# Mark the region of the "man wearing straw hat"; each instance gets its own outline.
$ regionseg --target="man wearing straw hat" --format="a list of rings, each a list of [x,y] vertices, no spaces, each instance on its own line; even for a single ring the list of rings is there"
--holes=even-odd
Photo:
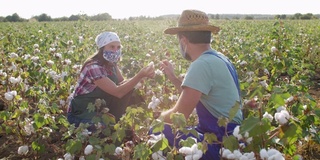
[[[169,28],[163,32],[171,35],[177,35],[180,47],[180,52],[183,57],[191,62],[186,74],[182,82],[175,76],[172,64],[165,60],[161,62],[161,68],[170,80],[181,92],[180,96],[174,107],[161,113],[160,118],[166,122],[171,123],[170,114],[180,112],[188,119],[188,118],[195,108],[198,116],[199,123],[195,128],[199,134],[198,142],[203,140],[203,133],[213,133],[217,136],[219,141],[222,142],[222,137],[228,134],[232,134],[235,127],[241,124],[242,120],[241,101],[239,85],[237,73],[233,65],[228,58],[214,50],[210,47],[211,38],[211,34],[217,34],[221,28],[209,24],[209,19],[205,12],[194,10],[184,10],[179,18],[177,27]],[[208,151],[203,154],[202,159],[220,159],[220,145],[216,143],[208,146]],[[240,104],[233,119],[231,119],[226,128],[218,125],[218,118],[224,117],[229,118],[229,113],[232,107],[237,106],[236,104]],[[173,144],[174,135],[173,135],[170,127],[167,124],[163,132],[171,145],[175,145],[179,148],[179,143]],[[186,135],[179,138],[184,139],[191,135]]]

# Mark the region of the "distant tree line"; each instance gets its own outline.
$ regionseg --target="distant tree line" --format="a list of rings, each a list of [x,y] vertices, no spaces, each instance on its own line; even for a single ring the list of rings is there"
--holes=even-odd
[[[320,14],[314,15],[311,13],[304,14],[298,13],[297,13],[293,15],[284,15],[286,14],[278,15],[280,14],[275,15],[259,14],[209,14],[209,17],[212,19],[243,19],[247,20],[260,19],[281,19],[298,20],[305,20],[318,19],[320,18]]]
[[[37,22],[59,21],[76,21],[80,20],[93,21],[100,21],[113,20],[112,16],[107,13],[103,13],[91,16],[85,15],[87,14],[77,15],[72,15],[69,17],[52,18],[48,15],[44,13],[40,15],[31,17],[30,19],[26,19],[22,18],[16,13],[12,14],[5,17],[0,16],[0,22],[26,22],[30,21],[32,22],[39,21]],[[245,14],[209,14],[210,19],[243,19],[247,20],[260,19],[290,19],[292,20],[297,19],[306,20],[315,19],[319,19],[320,15],[314,15],[310,13],[305,14],[297,13],[293,15],[284,15],[286,14],[279,15],[275,15],[253,14],[249,14],[251,15]],[[177,15],[162,15],[164,16],[154,17],[148,17],[144,16],[134,17],[130,17],[127,19],[132,20],[148,20],[161,19],[176,18],[179,16]]]
[[[93,16],[89,16],[85,14],[81,15],[72,15],[69,17],[51,18],[52,17],[44,13],[40,15],[31,17],[30,19],[26,19],[22,18],[16,13],[14,13],[14,14],[3,17],[0,16],[0,22],[17,22],[36,21],[40,22],[57,21],[75,21],[82,20],[97,21],[101,21],[110,20],[112,19],[111,15],[110,15],[107,13],[98,14]]]

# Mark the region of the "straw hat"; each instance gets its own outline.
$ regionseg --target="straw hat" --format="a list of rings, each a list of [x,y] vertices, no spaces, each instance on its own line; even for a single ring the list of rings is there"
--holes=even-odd
[[[185,31],[210,31],[214,34],[216,34],[219,32],[220,28],[209,24],[209,19],[206,13],[196,10],[184,10],[179,18],[178,22],[178,26],[176,27],[169,28],[164,31],[165,34],[177,34],[178,32]]]

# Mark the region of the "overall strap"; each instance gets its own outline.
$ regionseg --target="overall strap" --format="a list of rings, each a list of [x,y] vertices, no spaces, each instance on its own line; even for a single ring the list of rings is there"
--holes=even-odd
[[[241,101],[240,85],[241,84],[239,84],[237,71],[236,70],[234,66],[230,61],[230,60],[222,55],[218,54],[216,51],[213,50],[209,51],[208,51],[203,54],[210,54],[215,56],[219,58],[223,61],[224,61],[229,71],[233,78],[235,84],[237,88],[240,99],[240,103]],[[241,107],[241,102],[240,105]]]

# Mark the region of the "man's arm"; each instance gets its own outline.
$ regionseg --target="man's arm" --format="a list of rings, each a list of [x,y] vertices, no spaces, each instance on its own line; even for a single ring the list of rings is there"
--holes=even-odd
[[[180,113],[184,114],[185,118],[188,119],[191,113],[192,113],[196,106],[199,101],[202,94],[200,91],[187,87],[183,87],[181,94],[177,102],[174,107],[168,110],[161,113],[160,119],[163,119],[165,122],[170,123],[171,123],[170,115],[173,113]]]

